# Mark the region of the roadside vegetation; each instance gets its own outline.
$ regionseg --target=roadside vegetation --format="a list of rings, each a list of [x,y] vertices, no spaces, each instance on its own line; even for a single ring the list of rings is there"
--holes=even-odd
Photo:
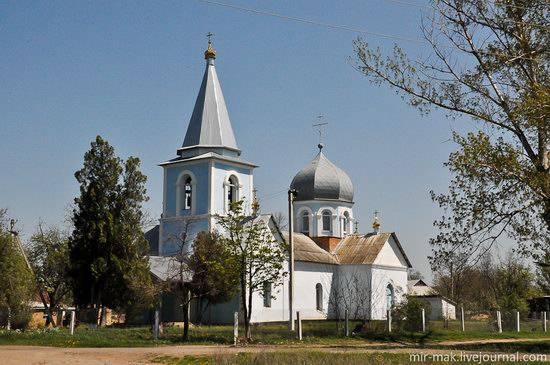
[[[313,345],[326,346],[369,346],[369,348],[383,348],[399,346],[406,347],[432,347],[443,341],[459,341],[493,339],[532,339],[535,344],[537,339],[548,339],[550,344],[550,334],[526,329],[521,332],[505,332],[500,334],[489,330],[469,332],[462,332],[453,326],[449,329],[444,329],[440,322],[429,322],[431,329],[424,333],[400,331],[389,333],[381,331],[354,334],[349,337],[344,337],[342,324],[337,332],[336,321],[303,321],[303,341],[296,339],[296,333],[288,330],[286,323],[280,324],[252,325],[253,341],[250,345],[268,345],[301,346]],[[79,326],[72,337],[67,329],[61,328],[20,331],[10,331],[0,330],[0,345],[33,345],[63,347],[139,347],[181,345],[233,345],[233,326],[197,326],[190,331],[188,341],[183,341],[180,327],[165,327],[163,333],[158,340],[154,340],[150,327],[123,328]],[[550,353],[550,346],[538,347],[546,353]],[[360,322],[353,322],[350,327],[354,328]],[[244,328],[240,328],[240,333],[244,333]]]
[[[251,353],[226,354],[213,356],[188,356],[183,358],[179,358],[167,356],[158,356],[151,359],[153,363],[172,365],[208,365],[212,364],[221,365],[249,365],[247,364],[284,365],[304,364],[313,365],[368,365],[372,364],[381,365],[388,365],[410,363],[410,354],[369,353],[353,352],[347,352],[331,353],[319,351],[298,350],[294,351]],[[482,363],[495,365],[502,364],[508,364],[511,362],[499,361],[490,361]],[[425,360],[418,363],[429,364],[441,364],[440,360],[435,361],[431,360]],[[453,361],[454,364],[470,364],[473,362],[463,361]],[[529,364],[543,364],[544,362],[533,361]]]

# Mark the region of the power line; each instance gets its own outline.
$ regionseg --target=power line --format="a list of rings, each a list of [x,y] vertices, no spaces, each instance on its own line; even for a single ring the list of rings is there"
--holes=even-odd
[[[377,37],[397,40],[429,45],[429,43],[423,40],[391,35],[382,33],[373,32],[362,29],[328,23],[324,22],[320,22],[302,18],[294,17],[278,13],[248,8],[226,3],[223,3],[211,0],[198,0],[198,1],[209,4],[257,14],[267,16],[313,25],[334,29],[369,35]]]

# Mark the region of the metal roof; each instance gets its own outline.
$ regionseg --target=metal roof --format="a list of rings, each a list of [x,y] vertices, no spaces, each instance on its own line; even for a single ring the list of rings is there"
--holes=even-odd
[[[214,64],[214,58],[208,58],[206,64],[206,68],[199,92],[189,124],[182,147],[177,151],[181,155],[193,155],[190,150],[200,147],[211,149],[221,149],[230,154],[236,155],[240,154],[231,124],[223,95]]]
[[[332,264],[337,265],[338,263],[334,256],[329,253],[321,248],[309,237],[303,234],[294,232],[293,234],[294,248],[294,259],[297,261],[313,262],[320,263]],[[283,230],[282,234],[286,242],[288,242],[288,232]]]
[[[398,247],[406,262],[408,267],[412,267],[412,266],[395,234],[396,233],[378,233],[380,234],[362,235],[358,235],[356,234],[347,236],[339,243],[334,252],[336,258],[340,264],[373,264],[383,247],[390,237],[393,237]]]
[[[295,201],[314,200],[336,200],[348,202],[353,202],[354,189],[352,182],[348,175],[329,160],[325,156],[321,150],[311,162],[296,174],[291,184],[291,188],[297,190],[298,193]]]

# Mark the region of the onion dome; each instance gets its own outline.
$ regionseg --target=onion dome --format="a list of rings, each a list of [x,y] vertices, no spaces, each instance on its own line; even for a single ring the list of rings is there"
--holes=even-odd
[[[296,201],[315,200],[331,200],[347,202],[353,202],[354,189],[350,177],[342,170],[331,162],[322,152],[323,145],[319,144],[320,151],[314,159],[306,166],[297,173],[292,182],[290,188],[297,190],[297,194]]]

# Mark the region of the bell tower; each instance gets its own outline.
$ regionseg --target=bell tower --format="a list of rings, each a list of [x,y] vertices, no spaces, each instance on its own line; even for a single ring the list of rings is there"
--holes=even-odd
[[[177,157],[160,164],[164,171],[163,208],[159,232],[159,254],[168,255],[177,250],[184,235],[189,243],[199,232],[215,229],[217,215],[225,214],[231,201],[245,200],[245,211],[249,210],[253,195],[253,169],[258,166],[241,159],[241,151],[237,144],[215,67],[216,52],[212,45],[210,32],[208,38],[208,47],[204,53],[206,68],[182,146],[177,151]]]

